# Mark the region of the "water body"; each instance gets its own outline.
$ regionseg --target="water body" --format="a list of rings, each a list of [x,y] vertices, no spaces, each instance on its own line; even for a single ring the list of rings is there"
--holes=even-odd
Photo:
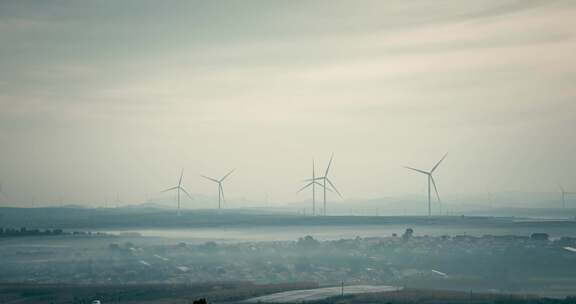
[[[576,232],[572,225],[561,225],[548,227],[532,226],[524,223],[520,225],[512,225],[503,227],[481,226],[446,226],[436,225],[432,226],[420,225],[356,225],[350,226],[346,225],[336,226],[256,226],[234,227],[195,228],[179,229],[147,229],[125,230],[107,230],[106,233],[119,234],[128,232],[134,232],[146,237],[158,237],[191,242],[205,242],[209,241],[226,242],[288,241],[295,240],[306,235],[310,235],[319,240],[327,240],[348,239],[358,237],[366,238],[371,237],[388,237],[395,233],[400,236],[408,227],[413,228],[417,236],[428,235],[432,236],[451,235],[465,235],[480,236],[488,234],[497,235],[521,235],[528,236],[535,232],[541,232],[548,233],[551,237],[576,236]]]

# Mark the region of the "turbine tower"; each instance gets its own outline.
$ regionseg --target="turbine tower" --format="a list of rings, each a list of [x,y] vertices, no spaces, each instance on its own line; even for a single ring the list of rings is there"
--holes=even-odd
[[[312,178],[310,179],[305,180],[305,182],[309,182],[309,183],[305,185],[300,189],[299,189],[297,193],[301,192],[302,191],[311,186],[312,188],[312,215],[315,216],[316,214],[316,192],[315,187],[318,186],[323,187],[323,185],[318,182],[316,178],[315,171],[315,164],[313,159],[312,161]]]
[[[222,203],[223,202],[225,202],[224,192],[222,183],[225,179],[235,171],[235,169],[233,169],[225,175],[220,179],[218,179],[220,180],[203,175],[201,175],[201,176],[209,180],[218,184],[218,209],[221,209]]]
[[[330,170],[333,159],[333,153],[331,156],[328,164],[325,171],[324,176],[319,177],[314,179],[317,180],[322,180],[323,194],[323,215],[326,216],[327,191],[333,190],[334,191],[342,198],[342,194],[338,191],[333,182],[329,179],[328,175]],[[327,182],[329,184],[330,190],[328,187]]]
[[[428,216],[431,216],[431,186],[433,186],[437,197],[437,199],[441,207],[441,202],[440,198],[434,178],[433,179],[433,174],[438,167],[441,163],[446,157],[447,153],[434,165],[434,167],[429,171],[427,171],[418,169],[411,167],[405,166],[405,168],[427,175],[428,185]]]
[[[184,170],[182,169],[180,177],[178,183],[178,185],[174,187],[172,187],[162,191],[160,192],[165,192],[175,190],[177,190],[177,203],[178,213],[176,214],[180,215],[180,193],[181,191],[185,193],[190,199],[193,199],[190,194],[186,191],[182,185],[183,174]]]
[[[562,208],[565,209],[566,207],[566,194],[567,194],[564,188],[560,185],[557,186],[560,188],[562,201]]]

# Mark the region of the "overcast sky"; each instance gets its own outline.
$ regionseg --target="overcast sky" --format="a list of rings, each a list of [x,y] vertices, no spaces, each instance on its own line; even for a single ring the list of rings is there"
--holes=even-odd
[[[324,168],[331,152],[335,152],[333,180],[347,199],[425,193],[426,178],[402,168],[404,164],[428,170],[446,152],[450,153],[438,171],[438,186],[442,195],[510,191],[555,191],[557,182],[576,191],[576,1],[489,0],[379,1],[286,1],[0,1],[0,182],[13,200],[55,201],[61,195],[65,201],[89,203],[120,193],[125,201],[136,202],[176,183],[181,168],[185,169],[184,182],[190,193],[215,194],[215,186],[198,175],[220,176],[237,167],[225,187],[228,197],[262,200],[267,192],[275,202],[306,200],[309,194],[295,194],[303,178],[309,178],[313,156],[319,171]]]

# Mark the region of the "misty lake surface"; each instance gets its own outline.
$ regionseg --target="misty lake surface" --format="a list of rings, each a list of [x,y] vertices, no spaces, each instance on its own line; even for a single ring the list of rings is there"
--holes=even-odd
[[[156,237],[200,243],[209,241],[222,242],[248,242],[291,241],[309,235],[319,240],[326,240],[349,239],[357,237],[365,238],[374,237],[388,237],[395,233],[400,236],[408,227],[413,228],[416,236],[428,235],[432,236],[451,235],[463,235],[480,236],[488,234],[497,235],[521,235],[528,236],[535,232],[547,232],[551,237],[576,236],[576,231],[570,226],[562,226],[541,228],[536,228],[524,225],[516,227],[490,227],[448,226],[404,225],[343,225],[341,226],[272,226],[238,227],[187,228],[181,229],[138,229],[116,230],[104,230],[103,232],[115,234],[137,233],[145,237]]]

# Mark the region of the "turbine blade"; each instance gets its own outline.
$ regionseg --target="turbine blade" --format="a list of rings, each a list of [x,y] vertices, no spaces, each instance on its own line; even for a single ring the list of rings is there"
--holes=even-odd
[[[213,178],[206,176],[202,175],[200,176],[214,182],[219,183],[219,181]]]
[[[178,189],[179,187],[180,186],[176,186],[168,189],[164,189],[166,190],[160,191],[162,192],[160,193],[165,192]],[[118,196],[116,200],[119,201]]]
[[[219,180],[219,182],[223,182],[227,177],[235,171],[235,169],[232,169],[232,170]]]
[[[181,186],[182,182],[183,175],[184,169],[183,170],[182,168],[181,173],[179,180],[178,185]]]
[[[313,179],[312,178],[301,180],[304,182],[308,182],[322,180],[325,178],[323,177],[317,177]]]
[[[404,168],[412,170],[423,174],[430,175],[430,173],[422,170],[406,166],[404,166]]]
[[[332,182],[329,178],[326,178],[326,180],[337,194],[342,198],[342,197],[341,193],[340,193]]]
[[[193,197],[182,187],[180,187],[181,190],[192,200],[193,200]]]
[[[307,184],[298,190],[297,193],[299,193],[313,184],[315,183],[313,182],[311,182]]]
[[[431,170],[430,173],[433,173],[444,159],[445,159],[448,154],[447,152],[436,164]]]
[[[325,171],[325,175],[324,175],[325,177],[328,176],[329,170],[331,166],[333,159],[333,155],[334,157],[333,153],[332,153],[327,167]]]
[[[441,203],[441,201],[438,190],[437,191],[437,187],[434,179],[431,175],[432,186],[433,185],[435,192],[437,196],[438,202]]]

